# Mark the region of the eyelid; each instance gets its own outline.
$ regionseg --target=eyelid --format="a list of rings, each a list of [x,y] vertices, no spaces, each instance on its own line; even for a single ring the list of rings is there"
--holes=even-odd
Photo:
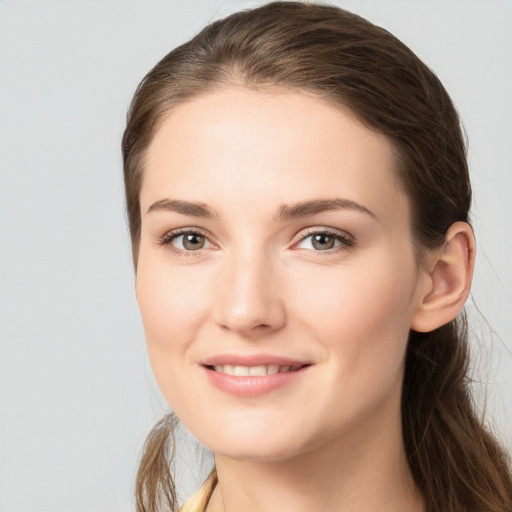
[[[336,253],[342,250],[346,250],[354,246],[356,243],[353,236],[346,232],[332,228],[316,226],[307,228],[305,233],[301,230],[300,237],[297,241],[293,242],[292,247],[297,245],[313,235],[323,235],[331,237],[340,242],[339,245],[327,250],[317,250],[300,248],[295,250],[301,250],[318,255],[326,255]],[[203,237],[213,246],[217,246],[201,228],[191,227],[184,227],[166,232],[158,241],[158,245],[169,248],[173,253],[187,257],[200,255],[205,248],[201,248],[196,250],[185,250],[177,248],[171,243],[182,235],[191,234],[195,234]]]
[[[354,246],[356,242],[353,236],[347,232],[332,228],[316,226],[316,227],[307,228],[306,233],[301,232],[300,239],[296,242],[294,242],[293,246],[297,245],[313,235],[325,235],[331,237],[340,242],[340,244],[332,249],[324,250],[298,249],[299,250],[304,250],[315,253],[315,255],[332,254],[344,250],[349,249]]]
[[[201,228],[191,227],[187,227],[183,228],[178,228],[167,232],[157,240],[157,245],[167,248],[177,255],[188,257],[199,256],[202,252],[204,248],[195,250],[184,250],[176,247],[171,243],[181,236],[189,234],[194,235],[199,235],[205,238],[212,246],[216,246],[216,244],[212,242],[209,236]]]

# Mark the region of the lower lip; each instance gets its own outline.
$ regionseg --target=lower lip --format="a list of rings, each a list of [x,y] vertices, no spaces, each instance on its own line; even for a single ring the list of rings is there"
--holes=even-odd
[[[201,366],[212,384],[219,389],[232,395],[243,397],[255,397],[264,395],[279,388],[289,385],[301,378],[309,366],[305,366],[298,370],[262,376],[234,376],[214,371],[204,366]]]

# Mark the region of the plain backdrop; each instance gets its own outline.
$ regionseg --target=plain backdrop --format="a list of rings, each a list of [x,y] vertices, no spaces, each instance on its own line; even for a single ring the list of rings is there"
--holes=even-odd
[[[56,1],[0,0],[0,287],[0,512],[120,512],[133,510],[133,483],[140,450],[151,425],[168,409],[153,380],[146,356],[143,333],[137,310],[123,200],[120,142],[128,103],[140,78],[169,50],[193,36],[205,23],[235,10],[257,4],[253,1],[190,0]],[[470,145],[469,154],[475,194],[473,218],[478,244],[478,259],[472,300],[469,305],[474,337],[476,393],[482,405],[484,397],[490,420],[512,448],[512,44],[512,2],[508,0],[350,0],[334,2],[369,18],[396,34],[436,71],[455,101],[466,126]],[[179,460],[179,483],[182,497],[193,491],[208,468],[208,460],[200,471],[192,440],[185,438]]]

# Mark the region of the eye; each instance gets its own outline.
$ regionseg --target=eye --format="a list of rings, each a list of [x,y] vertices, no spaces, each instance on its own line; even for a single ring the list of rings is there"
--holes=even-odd
[[[311,250],[315,252],[324,252],[328,253],[337,252],[338,249],[342,250],[351,247],[355,246],[355,241],[350,235],[331,230],[323,229],[308,233],[305,237],[303,237],[297,246],[300,249]]]
[[[190,253],[198,252],[203,249],[213,246],[213,245],[208,239],[206,235],[197,230],[184,229],[182,230],[172,231],[165,234],[159,241],[159,245],[167,247],[177,254],[187,256],[193,256]]]

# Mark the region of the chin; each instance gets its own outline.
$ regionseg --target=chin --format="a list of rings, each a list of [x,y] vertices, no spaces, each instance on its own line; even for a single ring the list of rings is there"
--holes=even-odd
[[[286,431],[276,431],[275,426],[273,428],[247,429],[235,432],[230,430],[224,431],[222,437],[215,436],[215,439],[204,439],[198,438],[213,454],[236,460],[264,462],[275,462],[290,459],[314,449],[313,443],[308,443],[305,439],[301,439],[301,433],[296,431],[292,432]]]
[[[301,454],[301,451],[294,447],[284,447],[282,446],[277,448],[272,446],[261,445],[259,446],[254,446],[250,449],[246,446],[240,447],[240,450],[235,447],[229,447],[226,449],[213,450],[213,452],[216,456],[220,456],[239,461],[262,462],[266,463],[275,462],[291,459]]]

